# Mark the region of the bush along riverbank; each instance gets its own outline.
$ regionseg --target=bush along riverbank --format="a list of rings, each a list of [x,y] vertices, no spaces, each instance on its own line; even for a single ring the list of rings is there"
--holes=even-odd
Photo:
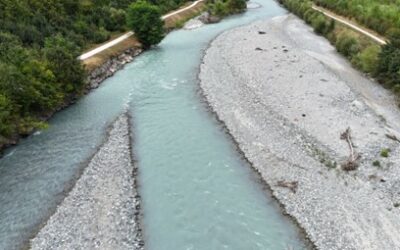
[[[223,18],[230,15],[239,14],[245,12],[247,8],[247,5],[246,0],[207,0],[207,3],[206,12],[200,19],[202,22],[207,23],[214,23],[218,22]]]
[[[313,2],[308,0],[304,1],[290,0],[279,0],[286,8],[301,18],[307,23],[313,27],[315,32],[325,37],[336,47],[337,51],[350,60],[353,66],[375,78],[380,83],[387,88],[391,89],[396,95],[400,97],[400,29],[391,29],[386,35],[389,41],[386,45],[380,46],[366,36],[362,35],[343,25],[338,23],[312,8]]]

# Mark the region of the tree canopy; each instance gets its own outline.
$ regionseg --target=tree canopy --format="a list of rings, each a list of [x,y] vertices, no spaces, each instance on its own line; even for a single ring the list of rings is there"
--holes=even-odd
[[[246,0],[208,0],[207,4],[208,6],[208,11],[211,15],[215,16],[222,17],[229,15],[236,14],[244,12],[247,8],[247,5]]]
[[[128,24],[131,29],[135,32],[135,36],[137,37],[144,47],[149,47],[158,44],[163,39],[164,35],[164,23],[161,17],[161,13],[160,9],[156,6],[149,3],[145,1],[139,1],[130,5],[127,12]]]
[[[400,25],[400,0],[350,0],[314,0],[315,3],[319,5],[327,8],[332,10],[341,15],[347,16],[368,27],[383,35],[387,35],[388,31],[392,29],[399,29]]]

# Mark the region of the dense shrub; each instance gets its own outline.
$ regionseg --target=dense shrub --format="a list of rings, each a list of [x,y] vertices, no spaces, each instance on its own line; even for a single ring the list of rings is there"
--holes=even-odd
[[[243,12],[247,7],[246,1],[244,0],[227,0],[226,4],[226,8],[227,8],[229,14],[234,14]]]
[[[384,82],[387,87],[392,87],[400,83],[400,48],[397,47],[390,43],[390,44],[383,46],[381,53],[379,55],[379,61],[377,69],[376,75],[380,80]]]
[[[79,54],[79,50],[77,48],[75,44],[69,41],[60,35],[57,35],[54,37],[46,39],[44,47],[42,51],[44,57],[48,63],[48,68],[53,72],[57,72],[54,77],[59,84],[64,93],[79,92],[82,88],[84,83],[83,79],[84,77],[84,73],[83,69],[77,59],[76,59]]]
[[[129,27],[135,32],[135,36],[137,37],[144,47],[149,47],[153,45],[157,44],[163,39],[164,35],[164,23],[161,17],[161,13],[160,9],[156,6],[148,3],[144,1],[139,1],[129,6],[127,14]]]
[[[310,21],[312,26],[313,26],[315,32],[318,34],[326,35],[327,34],[333,30],[335,26],[335,22],[333,20],[329,20],[324,16],[321,14],[315,14],[311,19]]]
[[[211,15],[215,16],[222,17],[229,15],[241,13],[245,11],[247,7],[246,0],[210,0],[212,1],[208,1],[208,11]]]
[[[379,62],[379,55],[381,51],[381,47],[377,45],[370,45],[355,56],[353,59],[354,64],[359,67],[362,71],[369,73],[375,73],[377,66]]]
[[[224,16],[228,15],[228,13],[224,2],[222,1],[215,1],[215,2],[208,5],[208,10],[211,14],[212,15],[220,17],[224,17]]]
[[[100,27],[97,31],[94,32],[89,36],[91,40],[95,43],[101,43],[108,40],[110,37],[110,32],[105,29],[104,27]]]
[[[110,19],[106,19],[105,24],[105,29],[111,31],[116,31],[123,30],[125,25],[126,25],[126,14],[125,10],[112,8],[108,8],[109,14]]]
[[[336,45],[337,50],[345,56],[351,58],[355,55],[360,52],[360,47],[357,38],[350,33],[345,31],[340,33],[337,37],[335,47]]]

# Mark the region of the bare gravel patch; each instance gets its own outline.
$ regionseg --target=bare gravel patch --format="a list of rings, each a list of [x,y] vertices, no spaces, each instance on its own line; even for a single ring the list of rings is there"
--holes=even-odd
[[[201,87],[210,105],[227,127],[248,159],[271,187],[275,196],[284,206],[287,213],[294,217],[319,249],[400,249],[400,184],[400,142],[387,138],[387,134],[399,137],[400,116],[392,95],[374,82],[358,73],[336,53],[326,40],[316,35],[298,18],[290,15],[255,23],[226,32],[214,40],[206,52],[199,76]],[[360,156],[355,171],[344,171],[342,165],[348,161],[350,149],[347,141],[340,136],[349,128],[354,149]],[[381,151],[386,148],[390,149],[390,157],[381,157]]]
[[[98,150],[71,191],[54,214],[31,242],[31,249],[134,249],[143,250],[142,237],[138,222],[140,206],[140,199],[135,186],[135,172],[136,167],[133,163],[131,154],[128,116],[122,115],[115,122],[109,132],[108,139]]]

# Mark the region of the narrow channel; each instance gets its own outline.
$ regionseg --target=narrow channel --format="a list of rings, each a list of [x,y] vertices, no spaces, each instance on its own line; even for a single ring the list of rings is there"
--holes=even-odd
[[[21,144],[8,150],[0,161],[0,249],[20,249],[35,232],[62,199],[79,172],[104,138],[107,125],[126,109],[131,113],[134,135],[134,154],[139,166],[139,191],[142,198],[143,222],[146,249],[156,250],[183,249],[304,249],[305,245],[293,223],[283,215],[280,209],[264,188],[251,168],[237,151],[235,145],[201,100],[197,76],[203,53],[212,39],[225,30],[263,18],[270,18],[286,13],[276,2],[269,0],[260,0],[261,8],[251,9],[245,14],[229,18],[218,24],[204,26],[194,30],[181,30],[170,33],[159,47],[140,56],[113,77],[104,82],[101,87],[71,107],[59,113],[50,120],[50,128],[23,140]]]

